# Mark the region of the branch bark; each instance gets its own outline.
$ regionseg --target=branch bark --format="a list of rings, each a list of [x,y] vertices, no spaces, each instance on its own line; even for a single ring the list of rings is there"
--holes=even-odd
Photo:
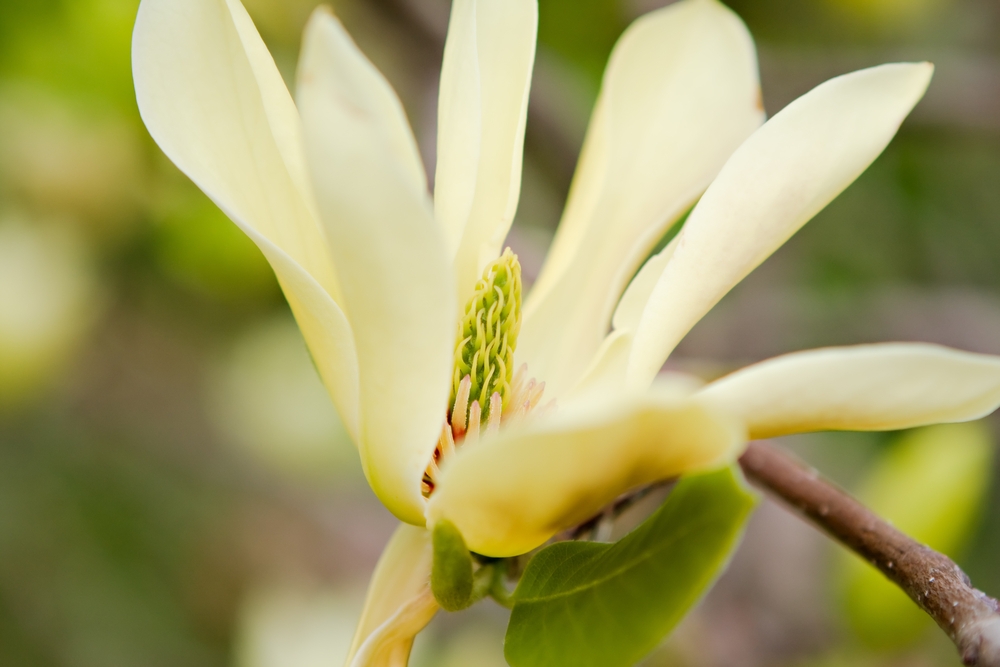
[[[750,444],[739,462],[748,479],[788,504],[833,538],[871,563],[900,588],[940,626],[955,644],[965,665],[980,667],[1000,667],[1000,603],[974,588],[966,574],[949,558],[917,542],[892,526],[849,495],[779,448],[758,440]]]

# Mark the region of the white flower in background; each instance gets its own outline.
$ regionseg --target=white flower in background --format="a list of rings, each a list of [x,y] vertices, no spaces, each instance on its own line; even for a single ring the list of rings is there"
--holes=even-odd
[[[83,239],[69,226],[41,222],[10,213],[0,219],[0,408],[22,404],[32,398],[63,369],[97,317],[101,304],[97,283]]]
[[[357,457],[349,446],[342,446],[348,438],[310,359],[300,334],[291,318],[285,316],[256,323],[238,336],[211,373],[208,384],[208,415],[225,440],[249,453],[257,460],[301,482],[327,485],[356,477]]]
[[[273,583],[255,588],[242,603],[236,635],[235,660],[237,667],[329,667],[340,663],[346,658],[351,642],[360,601],[341,591],[314,585]]]
[[[441,76],[436,177],[432,201],[411,130],[395,93],[327,10],[316,11],[305,32],[295,104],[239,0],[142,0],[132,48],[136,90],[144,122],[162,149],[258,244],[276,272],[330,394],[359,450],[369,483],[388,508],[405,522],[380,560],[351,653],[355,664],[404,665],[413,636],[437,610],[426,586],[430,557],[426,526],[446,518],[458,527],[471,550],[496,557],[524,553],[591,515],[628,488],[733,461],[748,429],[752,437],[825,429],[881,429],[979,417],[1000,403],[1000,360],[923,345],[884,345],[800,353],[751,367],[694,394],[653,383],[673,347],[721,297],[853,181],[883,150],[930,81],[929,64],[890,64],[838,77],[814,89],[764,124],[753,44],[741,20],[715,0],[685,0],[641,18],[622,37],[611,57],[564,216],[543,270],[521,312],[517,259],[500,253],[518,201],[526,108],[537,21],[536,0],[455,0]],[[697,201],[681,232],[665,250],[642,263],[660,238]]]

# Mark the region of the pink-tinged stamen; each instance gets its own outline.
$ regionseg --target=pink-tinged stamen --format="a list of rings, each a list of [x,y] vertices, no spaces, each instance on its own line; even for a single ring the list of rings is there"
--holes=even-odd
[[[505,400],[498,390],[489,396],[488,413],[485,426],[481,400],[471,395],[472,383],[471,375],[467,374],[459,383],[449,419],[445,420],[439,440],[423,476],[421,486],[424,497],[428,499],[434,491],[444,461],[455,453],[456,449],[467,444],[477,444],[481,436],[497,434],[503,425],[516,422],[524,418],[530,413],[537,416],[555,410],[555,401],[550,401],[543,406],[539,405],[544,394],[545,384],[529,378],[527,364],[522,364],[514,374]]]
[[[480,433],[481,409],[478,401],[473,401],[469,410],[469,419],[468,428],[465,437],[464,444],[474,444],[478,442]]]
[[[468,406],[472,383],[470,375],[466,375],[460,382],[452,412],[452,431],[455,441],[458,441],[465,433],[467,429],[467,420]]]
[[[499,392],[494,392],[490,398],[490,411],[487,426],[487,433],[494,434],[499,431],[501,421],[502,405],[502,400]]]

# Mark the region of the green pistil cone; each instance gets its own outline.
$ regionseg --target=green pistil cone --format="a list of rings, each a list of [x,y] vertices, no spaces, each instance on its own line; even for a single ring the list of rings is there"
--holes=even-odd
[[[459,327],[451,401],[453,407],[460,382],[468,374],[471,378],[472,386],[468,405],[478,399],[481,410],[481,421],[485,425],[489,419],[490,398],[494,392],[498,392],[505,405],[514,371],[513,356],[521,323],[521,268],[516,255],[507,247],[500,257],[485,268],[483,278],[477,282],[474,293],[467,306]]]

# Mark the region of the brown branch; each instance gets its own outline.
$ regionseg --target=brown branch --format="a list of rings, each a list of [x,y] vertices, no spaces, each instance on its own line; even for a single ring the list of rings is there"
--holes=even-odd
[[[739,463],[749,480],[773,494],[803,514],[821,529],[875,566],[937,622],[955,644],[965,665],[981,667],[1000,667],[1000,606],[996,600],[974,588],[965,573],[948,557],[918,543],[889,524],[815,471],[775,446],[762,442],[751,442]]]
[[[593,537],[599,526],[604,522],[613,522],[633,506],[653,492],[672,485],[676,480],[670,479],[648,485],[623,494],[601,512],[580,524],[556,535],[545,544],[550,544],[558,542],[582,540]]]

